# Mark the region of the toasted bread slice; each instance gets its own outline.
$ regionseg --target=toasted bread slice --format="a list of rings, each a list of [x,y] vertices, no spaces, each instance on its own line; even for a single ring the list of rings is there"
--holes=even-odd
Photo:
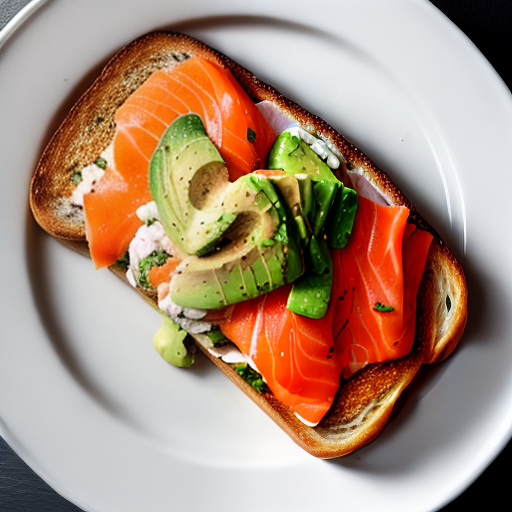
[[[332,407],[317,427],[307,427],[269,393],[260,394],[248,384],[228,365],[211,355],[198,344],[205,354],[300,446],[317,457],[332,458],[347,454],[371,441],[382,431],[400,395],[411,382],[422,364],[440,361],[452,351],[462,335],[467,315],[467,289],[461,266],[439,236],[417,212],[405,196],[386,175],[344,137],[322,120],[285,97],[232,60],[204,44],[186,35],[169,32],[157,32],[141,37],[117,53],[66,117],[44,151],[32,179],[30,194],[30,204],[37,222],[50,234],[79,252],[87,253],[83,210],[71,204],[70,197],[75,186],[72,180],[73,172],[92,163],[113,139],[115,129],[114,116],[117,108],[156,70],[174,65],[192,56],[202,56],[228,68],[255,101],[269,100],[340,152],[346,161],[339,170],[339,179],[349,181],[348,170],[355,168],[362,169],[364,178],[378,188],[389,204],[409,206],[413,221],[434,235],[418,297],[416,336],[412,351],[401,359],[385,363],[369,365],[342,383]],[[156,307],[156,298],[149,294],[144,297]],[[111,268],[124,279],[124,274],[117,267]]]

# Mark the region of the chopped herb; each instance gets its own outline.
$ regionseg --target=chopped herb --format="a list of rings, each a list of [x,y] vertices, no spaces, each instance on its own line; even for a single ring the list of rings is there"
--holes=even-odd
[[[105,170],[107,166],[107,162],[104,158],[100,157],[95,160],[94,164],[100,168],[104,170]]]
[[[83,179],[82,172],[80,171],[76,171],[71,175],[71,179],[73,183],[73,184],[77,186]]]
[[[231,365],[235,370],[243,379],[260,393],[267,392],[268,388],[263,379],[261,375],[252,368],[246,363],[239,363]]]
[[[394,307],[386,305],[380,302],[377,302],[374,307],[374,310],[381,312],[390,312],[394,311]]]
[[[154,251],[143,259],[139,261],[139,270],[140,274],[139,279],[139,284],[146,289],[151,288],[151,286],[148,279],[150,270],[155,266],[162,266],[167,260],[170,256],[169,254],[161,249]]]
[[[247,131],[247,139],[250,143],[254,143],[255,141],[256,136],[256,132],[250,128],[248,128]]]
[[[208,332],[207,335],[214,345],[228,341],[227,339],[220,329],[221,328],[214,328]]]
[[[155,223],[158,220],[154,217],[150,218],[148,218],[145,222],[146,226],[148,226],[148,227]]]
[[[115,265],[120,267],[124,269],[127,269],[129,264],[129,253],[127,250],[124,255],[115,262]]]

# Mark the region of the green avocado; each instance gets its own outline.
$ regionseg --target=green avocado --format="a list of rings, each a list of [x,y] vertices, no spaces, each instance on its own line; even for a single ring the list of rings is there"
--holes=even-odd
[[[282,174],[268,177],[268,179],[274,186],[282,197],[293,217],[297,227],[300,238],[304,241],[307,241],[310,235],[310,230],[306,216],[304,212],[304,206],[310,208],[310,204],[312,200],[312,194],[311,181],[307,175],[301,174],[294,175],[288,174]]]
[[[282,169],[289,174],[307,174],[313,180],[318,181],[322,180],[327,181],[335,181],[339,183],[329,167],[300,137],[295,136],[288,132],[283,132],[276,140],[269,154],[269,169]]]
[[[331,296],[333,279],[333,271],[332,262],[326,242],[324,240],[318,241],[314,236],[310,243],[310,249],[309,256],[311,260],[308,265],[310,271],[295,282],[287,301],[287,308],[292,311],[300,315],[316,319],[323,318],[327,312]]]
[[[226,211],[222,204],[226,190],[229,186],[228,171],[220,154],[206,134],[201,118],[195,114],[187,114],[177,118],[164,133],[150,162],[149,178],[150,190],[157,206],[161,221],[167,234],[175,246],[186,254],[205,255],[212,249],[236,218],[236,213]]]
[[[250,174],[242,177],[233,183],[229,182],[227,169],[218,151],[208,137],[200,118],[193,113],[177,118],[164,133],[150,163],[150,187],[166,232],[174,244],[186,254],[171,281],[171,300],[180,306],[207,309],[215,309],[263,294],[298,278],[304,270],[297,228],[293,222],[293,217],[280,193],[266,177]]]
[[[338,192],[344,187],[328,166],[301,138],[284,131],[277,139],[269,155],[269,168],[274,169],[281,169],[297,178],[301,196],[302,217],[308,228],[307,235],[304,239],[304,251],[306,270],[303,276],[295,282],[287,302],[287,308],[298,314],[313,318],[322,318],[327,312],[331,293],[333,276],[331,259],[324,237],[325,229]],[[336,231],[337,227],[332,221],[329,225],[331,231]]]
[[[356,191],[347,187],[342,187],[337,193],[332,207],[332,211],[325,229],[331,247],[335,249],[341,249],[345,247],[351,234],[358,206],[358,195]]]
[[[337,191],[342,185],[340,182],[336,183],[331,181],[322,180],[314,183],[313,187],[313,191],[315,210],[314,216],[311,220],[313,232],[315,236],[319,237],[322,233],[336,195]]]
[[[216,309],[264,294],[278,287],[296,280],[304,271],[298,232],[285,202],[268,179],[263,176],[249,174],[240,178],[230,186],[224,199],[224,208],[228,211],[237,210],[237,218],[224,234],[222,242],[215,250],[203,257],[191,256],[182,261],[174,275],[170,285],[171,300],[183,307],[191,307],[203,309]]]
[[[314,211],[314,207],[313,184],[311,178],[306,174],[299,173],[294,175],[298,182],[300,192],[301,200],[301,204],[302,212],[305,218],[309,218],[312,211]]]
[[[343,187],[342,183],[337,179],[327,164],[299,137],[295,136],[288,132],[284,132],[276,140],[269,154],[269,169],[282,169],[285,173],[297,176],[308,176],[311,181],[311,190],[305,190],[307,183],[303,179],[299,180],[301,188],[303,209],[304,214],[307,218],[315,236],[320,236],[323,230],[338,190]]]
[[[187,349],[185,343],[188,333],[181,328],[167,316],[162,315],[163,322],[161,327],[155,334],[153,340],[154,347],[164,360],[171,364],[180,367],[189,367],[193,365],[194,361],[194,356]]]

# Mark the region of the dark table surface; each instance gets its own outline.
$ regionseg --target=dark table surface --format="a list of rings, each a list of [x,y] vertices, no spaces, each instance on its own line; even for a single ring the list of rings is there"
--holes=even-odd
[[[507,85],[512,91],[512,62],[510,58],[512,47],[512,0],[430,0],[438,8],[462,30],[490,62]],[[12,450],[2,438],[0,438],[0,512],[76,512],[81,510],[57,494],[26,465]],[[509,486],[503,484],[503,475],[507,475],[512,455],[512,441],[477,480],[461,495],[448,505],[442,508],[442,512],[453,512],[473,510],[477,503],[485,503],[484,510],[505,510],[510,506],[509,493]],[[0,30],[8,21],[29,0],[0,0]]]

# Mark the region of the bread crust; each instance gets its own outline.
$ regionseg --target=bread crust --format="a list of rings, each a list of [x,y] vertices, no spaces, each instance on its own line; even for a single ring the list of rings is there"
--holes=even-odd
[[[434,236],[419,291],[415,340],[411,352],[403,358],[389,362],[369,365],[342,383],[331,409],[316,427],[307,427],[270,393],[259,394],[228,365],[213,356],[198,343],[199,347],[214,364],[264,411],[299,445],[314,456],[328,458],[343,456],[367,444],[377,437],[388,421],[399,396],[410,383],[422,364],[440,361],[452,352],[462,335],[467,320],[467,288],[461,265],[437,233],[421,216],[399,188],[364,154],[318,116],[311,114],[223,54],[186,35],[172,32],[154,32],[141,37],[118,52],[109,62],[94,83],[78,100],[48,144],[33,175],[30,192],[30,206],[37,221],[47,232],[78,252],[88,254],[83,213],[68,202],[74,187],[71,177],[75,171],[92,163],[111,142],[115,131],[114,115],[117,109],[154,71],[173,65],[190,56],[203,56],[230,70],[254,101],[269,100],[341,152],[347,162],[340,166],[338,178],[347,183],[350,168],[361,168],[366,179],[380,190],[390,204],[408,206],[411,210],[410,218],[420,227]],[[155,296],[145,295],[145,299],[157,308]],[[123,280],[125,274],[111,267]]]

